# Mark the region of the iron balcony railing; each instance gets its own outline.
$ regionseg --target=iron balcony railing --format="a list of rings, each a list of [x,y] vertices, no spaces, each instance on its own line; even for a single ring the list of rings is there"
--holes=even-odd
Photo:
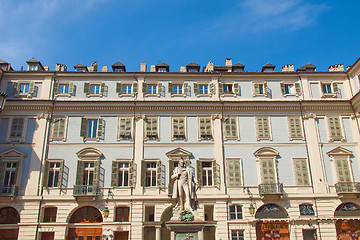
[[[18,195],[18,186],[13,186],[15,185],[10,186],[6,185],[2,185],[1,187],[0,185],[0,196],[9,196],[13,197]]]
[[[360,193],[360,182],[340,182],[335,184],[336,190],[336,191],[338,194],[345,193]]]
[[[96,185],[74,185],[73,192],[73,196],[96,196],[100,194],[100,191],[98,186]]]
[[[281,183],[267,183],[263,184],[259,184],[259,193],[260,195],[273,194],[283,194],[283,184]]]

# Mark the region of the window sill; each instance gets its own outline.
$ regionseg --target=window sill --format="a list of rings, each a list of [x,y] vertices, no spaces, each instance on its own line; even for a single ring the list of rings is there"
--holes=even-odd
[[[320,97],[325,98],[337,98],[337,95],[333,93],[322,93],[324,94]]]

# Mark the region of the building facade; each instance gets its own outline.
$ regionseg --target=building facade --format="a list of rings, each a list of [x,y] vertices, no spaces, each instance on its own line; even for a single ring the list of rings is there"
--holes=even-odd
[[[360,144],[359,123],[360,101],[360,59],[345,70],[342,65],[333,65],[326,71],[316,71],[315,65],[309,64],[295,70],[293,65],[284,65],[280,71],[275,71],[275,66],[269,63],[258,72],[247,72],[243,64],[227,59],[225,66],[214,66],[211,62],[203,69],[194,62],[180,68],[180,72],[172,72],[167,64],[152,65],[149,72],[143,62],[139,72],[126,72],[126,66],[119,62],[98,71],[96,61],[90,66],[79,64],[74,66],[75,71],[68,71],[65,65],[57,64],[54,72],[36,60],[27,60],[27,71],[14,71],[8,62],[0,61],[1,74],[0,91],[8,94],[6,104],[0,116],[0,239],[96,239],[145,239],[168,240],[173,236],[166,224],[173,218],[172,182],[170,176],[182,157],[190,167],[199,183],[197,194],[199,203],[198,218],[206,223],[198,235],[198,239],[337,239],[359,239],[360,230]]]

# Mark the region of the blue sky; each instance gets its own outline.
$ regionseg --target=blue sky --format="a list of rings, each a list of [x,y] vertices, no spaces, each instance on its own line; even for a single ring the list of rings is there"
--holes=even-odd
[[[341,63],[345,65],[352,65],[360,55],[360,0],[238,0],[208,1],[172,0],[48,0],[0,0],[0,59],[10,62],[15,70],[19,70],[21,66],[27,66],[25,61],[33,57],[50,66],[50,70],[54,70],[56,62],[66,64],[69,70],[73,70],[73,66],[79,62],[88,65],[97,60],[100,70],[103,65],[109,66],[118,61],[126,65],[128,71],[140,71],[140,62],[147,62],[148,70],[151,64],[156,64],[162,61],[170,65],[170,71],[179,71],[180,67],[194,61],[204,67],[210,60],[216,65],[225,65],[225,58],[233,58],[233,63],[240,62],[244,64],[247,71],[261,70],[261,66],[269,62],[277,66],[275,70],[280,71],[283,64],[294,64],[296,69],[310,62],[317,66],[319,70],[327,70],[329,65]]]

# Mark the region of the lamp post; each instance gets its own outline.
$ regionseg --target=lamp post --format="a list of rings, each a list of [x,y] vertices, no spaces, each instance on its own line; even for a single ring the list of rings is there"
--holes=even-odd
[[[8,95],[2,92],[0,92],[0,113],[3,109],[6,101],[7,96]]]
[[[108,191],[108,195],[105,202],[105,206],[103,210],[104,219],[105,217],[106,219],[109,215],[109,210],[107,206],[106,206],[108,203],[109,195],[110,195],[112,194],[110,188]]]
[[[250,200],[249,213],[252,215],[254,215],[256,209],[253,204],[253,196],[249,188],[245,189],[247,190],[247,194],[249,195]]]

